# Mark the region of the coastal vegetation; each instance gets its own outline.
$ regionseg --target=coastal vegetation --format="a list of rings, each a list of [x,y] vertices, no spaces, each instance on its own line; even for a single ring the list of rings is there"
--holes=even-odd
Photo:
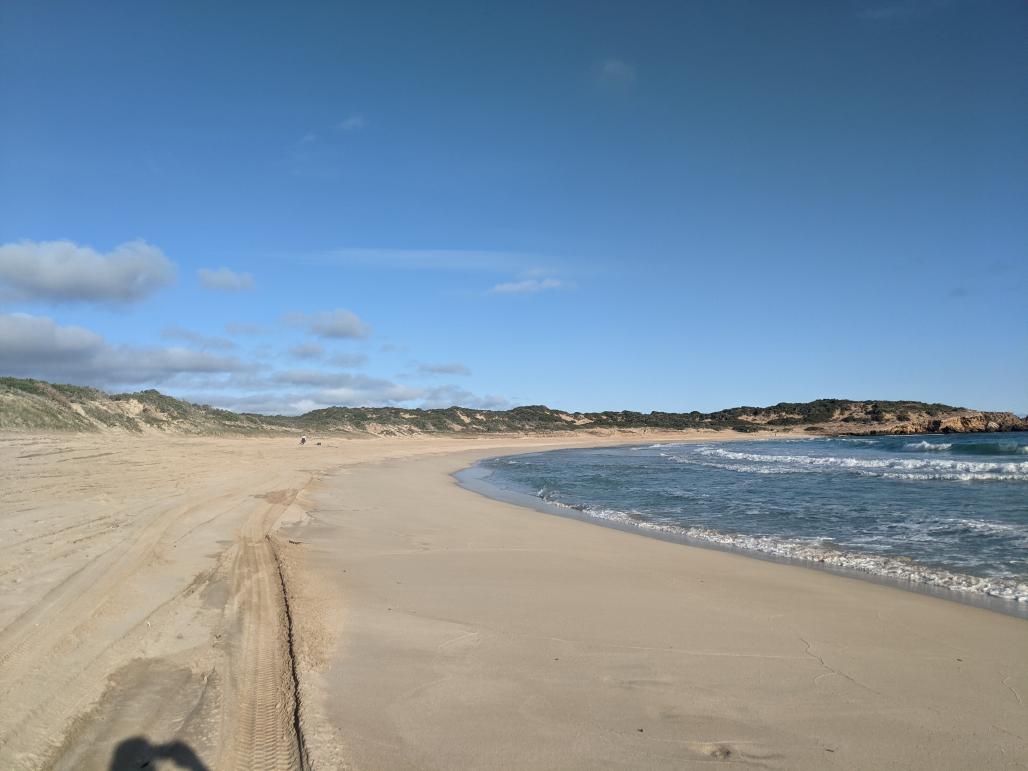
[[[907,401],[825,399],[799,403],[785,402],[766,407],[742,406],[710,413],[694,411],[681,413],[624,411],[568,412],[541,405],[518,406],[507,410],[487,410],[454,406],[436,409],[388,407],[328,407],[293,416],[240,413],[185,401],[151,390],[111,395],[95,388],[0,376],[0,430],[83,431],[122,430],[132,432],[158,431],[202,435],[269,434],[292,432],[409,435],[448,433],[545,433],[578,431],[711,429],[753,432],[805,430],[812,433],[861,434],[931,433],[1028,430],[1028,420],[1009,413],[979,411],[942,404]]]

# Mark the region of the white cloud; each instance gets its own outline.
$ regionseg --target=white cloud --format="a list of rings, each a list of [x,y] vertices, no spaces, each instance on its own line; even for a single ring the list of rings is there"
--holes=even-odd
[[[287,370],[274,373],[271,378],[274,383],[299,386],[330,386],[335,385],[353,376],[349,374],[318,370]]]
[[[470,369],[466,366],[460,363],[422,363],[416,364],[417,373],[432,375],[442,374],[461,375],[471,375]]]
[[[0,245],[0,294],[16,299],[52,301],[113,301],[126,302],[140,299],[175,280],[175,267],[160,249],[141,240],[127,242],[105,254],[67,240],[43,242],[24,241]]]
[[[227,409],[272,414],[295,414],[335,406],[384,406],[442,408],[456,405],[473,409],[506,409],[511,405],[507,399],[493,395],[480,396],[454,384],[448,384],[428,389],[400,385],[386,379],[357,374],[311,370],[279,371],[261,383],[250,383],[249,393],[241,395],[221,391],[222,385],[216,381],[195,384],[198,388],[218,389],[213,391],[190,391],[182,396],[192,402],[210,404]],[[228,388],[233,381],[242,386],[245,378],[233,376],[223,381]]]
[[[330,365],[347,368],[358,367],[364,366],[369,360],[367,355],[360,353],[341,353],[330,356],[327,361]]]
[[[336,309],[329,311],[322,311],[311,314],[297,313],[289,314],[284,319],[286,323],[307,328],[311,333],[326,338],[342,339],[367,337],[371,330],[357,315],[350,311],[343,309]]]
[[[101,387],[110,390],[155,386],[192,401],[236,410],[275,414],[295,414],[330,406],[360,406],[447,407],[453,405],[479,409],[500,409],[510,405],[504,398],[490,395],[480,396],[451,383],[429,388],[406,386],[387,379],[357,373],[311,369],[284,370],[268,373],[265,367],[242,361],[238,358],[179,346],[163,347],[112,344],[96,332],[77,326],[59,324],[47,317],[16,313],[0,315],[0,370],[2,374]],[[165,335],[203,344],[205,337],[189,330],[173,327],[165,330]],[[366,360],[363,354],[341,354],[328,360],[356,365]],[[459,372],[461,365],[430,365],[441,371]]]
[[[212,393],[201,391],[186,391],[178,394],[179,398],[198,404],[206,404],[219,408],[244,413],[256,413],[266,415],[297,415],[325,406],[308,399],[306,395],[294,393],[255,393],[244,395],[235,395],[223,393]]]
[[[254,280],[252,274],[236,272],[224,267],[215,269],[202,268],[198,270],[198,276],[202,285],[209,289],[232,292],[248,290],[254,288]]]
[[[231,356],[224,356],[178,347],[159,348],[155,347],[116,346],[97,362],[102,369],[94,375],[103,382],[126,383],[154,383],[165,382],[181,374],[196,373],[224,373],[248,370],[250,366]]]
[[[511,406],[508,400],[502,397],[494,395],[479,396],[457,385],[450,384],[424,390],[421,395],[421,406],[426,409],[435,408],[444,408],[452,406],[457,406],[475,409],[490,409],[499,410],[506,409]]]
[[[236,343],[225,338],[214,336],[207,336],[189,329],[178,326],[170,326],[161,331],[161,335],[164,339],[185,341],[206,349],[230,350],[236,347]]]
[[[289,349],[289,354],[293,357],[299,359],[319,359],[323,357],[325,352],[324,347],[316,343],[302,343],[294,346]]]
[[[348,132],[357,131],[364,128],[366,124],[366,121],[363,115],[355,113],[350,115],[346,118],[337,124],[337,128],[342,131]]]
[[[250,412],[268,415],[296,415],[333,406],[395,406],[395,403],[375,398],[378,394],[373,391],[363,391],[359,389],[339,389],[307,392],[289,391],[254,393],[243,395],[198,392],[181,394],[181,398],[196,403],[210,404],[214,406],[239,412]]]
[[[529,279],[513,282],[509,282],[498,284],[492,287],[489,292],[495,294],[521,294],[536,293],[541,291],[561,289],[567,286],[564,282],[554,278],[543,278],[541,279]]]
[[[251,394],[241,398],[228,395],[208,397],[208,401],[232,409],[238,409],[246,402],[251,410],[276,412],[290,409],[301,403],[305,406],[303,411],[334,406],[387,406],[408,405],[422,398],[427,392],[423,389],[403,386],[386,379],[351,373],[314,370],[287,370],[274,373],[265,387],[265,393]],[[275,389],[282,386],[293,388],[312,387],[313,391],[299,392],[293,390],[281,392]],[[262,403],[260,407],[253,406],[258,402]]]
[[[393,406],[404,403],[409,403],[421,397],[424,393],[422,389],[412,388],[382,380],[351,375],[352,380],[349,384],[340,383],[331,388],[325,389],[316,393],[313,398],[327,406],[355,406],[378,405]]]
[[[363,399],[365,403],[385,403],[405,400],[419,396],[421,391],[396,384],[386,379],[351,373],[316,370],[288,370],[275,373],[272,377],[274,383],[295,386],[313,386],[325,389],[319,395],[334,394],[338,404],[352,404]],[[326,404],[333,403],[331,399],[322,399]],[[340,402],[338,394],[347,394]]]
[[[636,67],[620,59],[614,58],[609,58],[598,63],[595,68],[595,75],[597,83],[603,87],[615,89],[627,89],[634,85],[637,78]]]
[[[239,335],[260,335],[267,332],[266,328],[258,324],[229,322],[225,326],[225,331],[230,334]]]
[[[104,349],[105,343],[101,335],[77,326],[59,326],[50,319],[21,313],[0,315],[0,361],[6,374],[22,371],[38,365],[46,366],[63,360],[71,364],[88,359]]]
[[[145,383],[156,384],[169,381],[180,375],[192,373],[228,373],[245,371],[250,368],[235,357],[225,356],[179,347],[112,345],[98,334],[77,326],[61,326],[49,318],[17,313],[0,315],[0,365],[4,374],[102,386]]]

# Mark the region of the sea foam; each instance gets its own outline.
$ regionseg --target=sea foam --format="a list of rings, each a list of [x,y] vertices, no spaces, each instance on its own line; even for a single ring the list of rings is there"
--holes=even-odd
[[[751,464],[767,464],[767,469],[776,468],[778,472],[799,471],[818,469],[834,469],[869,475],[903,479],[980,480],[1028,481],[1028,461],[1001,462],[997,461],[970,461],[943,459],[897,458],[868,458],[804,455],[778,455],[735,451],[722,448],[700,446],[691,454],[667,454],[673,460],[683,463],[696,462],[695,455],[734,461],[747,461]],[[725,464],[717,467],[760,473],[777,473],[769,470],[762,471],[760,466],[746,465],[737,466]]]
[[[912,443],[907,443],[902,446],[904,450],[931,452],[943,452],[952,449],[952,443],[934,443],[923,441]]]
[[[963,593],[975,593],[1021,603],[1028,603],[1028,583],[1000,577],[981,577],[927,566],[906,558],[897,558],[839,548],[832,545],[831,539],[792,539],[763,535],[734,534],[697,526],[690,527],[652,520],[637,510],[625,511],[601,507],[581,506],[546,500],[549,505],[576,511],[595,519],[638,528],[644,531],[692,540],[737,550],[754,552],[774,557],[855,571],[896,580],[928,585]],[[972,527],[1004,529],[1002,525],[983,523],[968,524]]]
[[[810,564],[857,571],[928,586],[1028,603],[1028,511],[1025,507],[1028,476],[1024,435],[991,435],[782,439],[642,445],[629,449],[566,450],[518,455],[519,465],[487,461],[497,486],[532,496],[586,517],[658,534]]]

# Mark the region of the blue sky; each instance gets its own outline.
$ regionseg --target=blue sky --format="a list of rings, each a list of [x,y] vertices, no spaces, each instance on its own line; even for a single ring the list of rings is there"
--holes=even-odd
[[[129,391],[145,387],[231,408],[290,413],[326,404],[499,405],[542,403],[568,409],[704,410],[826,397],[919,399],[1028,413],[1028,217],[1028,50],[1023,43],[1028,6],[1014,1],[906,0],[774,3],[715,0],[661,3],[4,3],[0,17],[0,371]]]

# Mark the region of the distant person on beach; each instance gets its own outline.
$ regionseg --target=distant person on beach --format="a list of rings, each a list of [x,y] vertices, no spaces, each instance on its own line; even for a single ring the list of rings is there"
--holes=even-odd
[[[300,439],[300,445],[304,445],[307,441],[307,439],[306,435],[302,435]]]

